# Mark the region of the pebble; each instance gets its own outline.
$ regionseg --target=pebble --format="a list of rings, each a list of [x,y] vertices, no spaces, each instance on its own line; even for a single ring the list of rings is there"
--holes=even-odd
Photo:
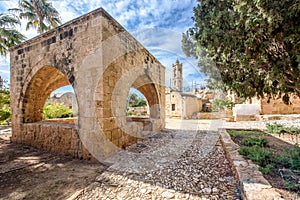
[[[174,197],[175,196],[174,193],[173,193],[166,191],[162,193],[162,197],[165,198],[170,199]]]
[[[180,130],[168,130],[168,132],[160,132],[157,136],[146,139],[140,142],[138,146],[134,146],[134,151],[138,153],[135,158],[135,162],[128,162],[132,157],[128,158],[126,153],[123,159],[118,161],[96,178],[97,182],[86,188],[77,198],[77,200],[91,200],[100,198],[105,199],[209,199],[239,199],[240,195],[236,187],[237,183],[216,132],[200,131],[195,132]],[[174,139],[180,148],[186,147],[178,152],[177,146],[167,145],[172,143]],[[147,170],[134,171],[131,169],[137,169],[141,166]],[[158,162],[163,157],[164,162]],[[129,147],[127,150],[134,153]]]

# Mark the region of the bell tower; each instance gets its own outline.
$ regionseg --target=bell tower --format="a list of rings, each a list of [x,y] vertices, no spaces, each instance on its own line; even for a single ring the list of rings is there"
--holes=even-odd
[[[172,79],[173,81],[173,89],[176,91],[182,92],[182,64],[180,64],[178,59],[177,59],[175,64],[172,65],[173,71]]]

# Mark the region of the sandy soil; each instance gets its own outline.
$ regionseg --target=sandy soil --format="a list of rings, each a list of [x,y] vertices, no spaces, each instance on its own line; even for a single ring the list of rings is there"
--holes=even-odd
[[[97,177],[100,174],[108,167],[98,163],[93,163],[47,152],[23,145],[10,143],[9,139],[10,135],[0,134],[0,200],[15,199],[71,199],[77,195]]]

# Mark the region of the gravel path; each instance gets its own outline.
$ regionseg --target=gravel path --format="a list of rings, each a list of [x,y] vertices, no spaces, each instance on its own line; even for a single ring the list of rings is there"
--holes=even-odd
[[[228,161],[225,157],[224,151],[221,145],[216,131],[175,130],[170,130],[166,129],[157,134],[138,143],[119,153],[105,162],[112,165],[104,173],[97,177],[96,181],[86,188],[77,199],[161,199],[239,199],[239,195],[233,173],[231,169]]]

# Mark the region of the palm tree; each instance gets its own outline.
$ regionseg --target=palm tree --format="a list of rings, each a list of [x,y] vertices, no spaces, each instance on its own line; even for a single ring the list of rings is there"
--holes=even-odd
[[[20,19],[24,19],[28,20],[26,27],[26,31],[30,28],[36,28],[38,29],[38,33],[42,33],[51,29],[57,26],[62,23],[61,22],[60,17],[58,11],[51,5],[53,4],[48,3],[47,0],[20,0],[19,3],[19,8],[14,8],[9,10],[14,11],[16,11],[19,15]]]
[[[27,38],[19,32],[15,29],[16,25],[19,25],[20,23],[18,19],[13,15],[12,14],[8,14],[0,13],[0,54],[1,56],[5,56],[7,53],[9,48],[17,44],[19,44],[24,40]]]

